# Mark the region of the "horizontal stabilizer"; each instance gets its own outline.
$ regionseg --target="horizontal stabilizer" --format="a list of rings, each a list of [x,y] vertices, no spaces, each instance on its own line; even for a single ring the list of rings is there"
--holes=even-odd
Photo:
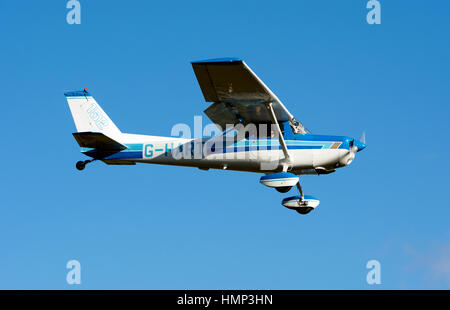
[[[73,135],[80,147],[94,148],[99,150],[118,151],[116,152],[123,150],[127,148],[126,146],[110,138],[103,133],[95,132],[80,132],[76,133],[73,133]]]

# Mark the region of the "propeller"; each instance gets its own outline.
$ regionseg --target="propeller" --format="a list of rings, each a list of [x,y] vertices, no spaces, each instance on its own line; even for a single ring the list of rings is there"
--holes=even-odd
[[[363,130],[360,141],[364,144],[366,144],[366,132],[364,131]]]
[[[355,144],[357,145],[357,150],[358,152],[362,150],[366,147],[366,133],[367,132],[363,131],[361,137],[359,142],[358,140]]]
[[[362,150],[366,147],[366,137],[365,130],[362,134],[362,135],[360,140],[353,139],[349,139],[348,142],[349,147],[348,151],[345,156],[343,156],[340,160],[341,165],[348,165],[354,160],[356,153]]]
[[[354,139],[352,139],[349,144],[350,146],[350,152],[353,153],[353,156],[358,152],[359,148],[358,149],[358,145],[357,141],[356,144]]]
[[[366,134],[364,130],[359,141],[354,139],[353,139],[349,142],[349,146],[350,146],[349,152],[354,153],[358,152],[362,150],[366,147]]]

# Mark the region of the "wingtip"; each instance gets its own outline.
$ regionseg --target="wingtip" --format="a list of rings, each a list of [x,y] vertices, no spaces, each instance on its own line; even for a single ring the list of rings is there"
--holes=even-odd
[[[194,61],[191,62],[191,64],[199,64],[216,63],[229,63],[238,62],[242,62],[244,61],[240,58],[234,57],[230,57],[226,58],[221,58],[209,59]]]

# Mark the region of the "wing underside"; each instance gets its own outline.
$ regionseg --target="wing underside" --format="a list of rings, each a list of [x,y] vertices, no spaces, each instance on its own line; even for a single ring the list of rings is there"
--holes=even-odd
[[[229,124],[235,125],[240,124],[246,125],[250,123],[258,124],[271,122],[271,117],[266,107],[267,103],[271,103],[278,122],[284,122],[288,121],[292,124],[298,123],[293,116],[285,107],[275,95],[241,59],[219,59],[193,62],[192,65],[199,84],[205,99],[208,102],[213,102],[204,112],[214,123],[220,125],[222,129]]]

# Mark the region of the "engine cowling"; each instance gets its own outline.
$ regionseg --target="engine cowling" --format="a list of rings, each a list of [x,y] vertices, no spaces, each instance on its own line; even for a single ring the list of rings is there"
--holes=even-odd
[[[280,188],[284,187],[289,188],[296,185],[299,181],[299,177],[291,173],[287,172],[279,172],[281,173],[276,173],[263,176],[260,179],[260,183],[266,186],[274,188]]]

